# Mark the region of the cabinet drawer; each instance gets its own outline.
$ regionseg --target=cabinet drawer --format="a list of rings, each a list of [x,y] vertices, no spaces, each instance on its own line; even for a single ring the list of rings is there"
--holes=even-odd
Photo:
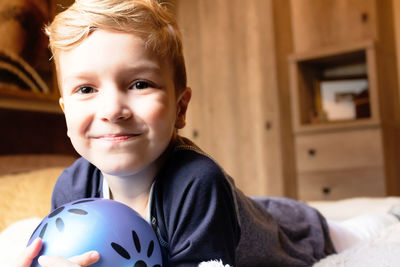
[[[367,196],[372,197],[381,197],[385,195],[385,190],[383,169],[378,167],[366,167],[366,168],[341,171],[321,171],[298,173],[298,195],[299,199],[304,201],[319,200],[334,200],[353,197]]]
[[[365,129],[343,132],[321,133],[296,137],[296,163],[298,172],[307,171],[338,170],[360,168],[366,166],[383,166],[383,155],[381,139],[381,133],[379,129]]]

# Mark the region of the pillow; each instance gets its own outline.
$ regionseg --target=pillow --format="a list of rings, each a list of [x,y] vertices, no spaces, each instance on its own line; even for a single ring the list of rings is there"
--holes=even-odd
[[[14,173],[18,173],[25,172],[47,168],[70,166],[76,159],[76,157],[70,155],[56,154],[17,154],[15,155],[0,155],[0,175],[4,175]]]
[[[8,225],[16,221],[32,217],[38,217],[43,218],[48,214],[50,210],[52,190],[57,179],[65,167],[54,167],[15,174],[0,176],[0,232]]]
[[[397,205],[400,205],[400,197],[358,197],[356,198],[352,198],[344,199],[333,201],[311,201],[307,203],[321,212],[327,219],[335,221],[340,221],[344,220],[358,216],[368,214],[383,214],[388,213],[391,208]]]
[[[19,221],[13,223],[0,233],[0,266],[5,267],[11,267],[18,258],[23,251],[26,246],[31,235],[37,226],[41,222],[41,218],[30,218]]]
[[[375,236],[364,242],[359,243],[338,254],[333,254],[313,265],[313,267],[326,267],[337,266],[346,267],[361,266],[365,267],[388,266],[400,266],[400,224],[395,224],[384,229]]]

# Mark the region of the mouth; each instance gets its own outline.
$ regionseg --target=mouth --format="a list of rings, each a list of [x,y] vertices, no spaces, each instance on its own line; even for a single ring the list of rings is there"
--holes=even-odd
[[[97,139],[109,142],[116,143],[125,141],[135,137],[140,136],[140,134],[110,134],[106,135],[102,135],[95,138]]]

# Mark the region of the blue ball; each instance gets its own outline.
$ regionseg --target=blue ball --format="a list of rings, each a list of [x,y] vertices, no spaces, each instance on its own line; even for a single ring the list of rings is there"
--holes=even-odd
[[[161,250],[156,236],[150,225],[137,213],[129,207],[121,203],[112,200],[92,198],[88,198],[72,202],[58,208],[45,217],[33,233],[28,243],[29,246],[37,237],[41,237],[43,241],[43,246],[39,255],[59,256],[66,258],[82,254],[88,251],[95,250],[99,252],[101,257],[99,261],[91,266],[96,267],[133,267],[141,267],[145,266],[152,267],[158,267],[162,266],[162,259]],[[39,266],[36,257],[31,266],[34,267]]]

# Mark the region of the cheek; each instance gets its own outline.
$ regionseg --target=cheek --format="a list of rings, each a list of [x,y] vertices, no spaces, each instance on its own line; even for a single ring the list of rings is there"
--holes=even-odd
[[[90,124],[90,120],[91,121],[93,116],[90,115],[84,105],[75,105],[72,107],[66,104],[64,112],[65,112],[65,116],[68,132],[68,136],[71,137],[75,137],[78,135],[83,134]]]
[[[174,126],[175,122],[176,114],[176,110],[175,103],[168,99],[160,98],[154,100],[147,104],[142,104],[142,119],[146,120],[148,125],[150,125],[154,128],[160,129],[161,128],[169,128]]]
[[[157,124],[168,124],[171,120],[172,118],[170,110],[171,112],[171,110],[164,106],[158,106],[153,109],[151,113],[148,113],[148,119],[154,123]]]

